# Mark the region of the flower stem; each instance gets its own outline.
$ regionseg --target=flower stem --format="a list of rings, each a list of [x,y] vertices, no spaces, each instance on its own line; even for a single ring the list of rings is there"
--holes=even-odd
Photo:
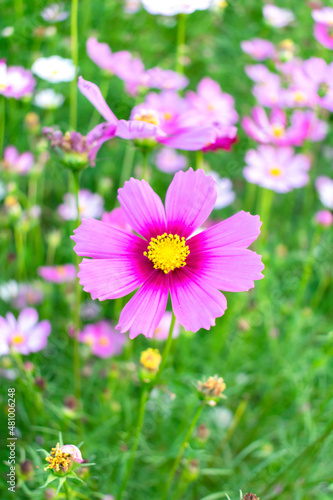
[[[140,437],[144,419],[146,402],[147,402],[149,392],[147,387],[145,384],[142,389],[140,404],[138,420],[137,426],[135,430],[134,436],[134,440],[132,446],[129,459],[126,466],[126,471],[117,496],[117,500],[121,500],[123,494],[126,488],[130,475],[134,460]]]
[[[164,493],[161,498],[161,500],[167,500],[174,476],[177,470],[182,457],[189,440],[190,439],[195,426],[200,416],[204,406],[203,404],[200,404],[196,411],[180,448],[177,455],[168,477],[165,488]]]
[[[177,33],[177,40],[176,63],[176,71],[181,74],[185,73],[184,72],[183,61],[184,55],[185,39],[185,35],[186,15],[184,14],[179,14],[178,16]]]
[[[296,300],[296,310],[301,306],[303,301],[307,286],[311,277],[313,266],[315,260],[314,255],[314,251],[320,240],[322,232],[322,228],[318,225],[315,230],[309,249],[307,258],[304,266],[303,273],[298,290]]]
[[[5,127],[5,97],[0,95],[0,160],[2,159],[3,147],[4,143]]]
[[[72,130],[76,130],[77,120],[77,82],[78,60],[78,0],[72,0],[71,13],[71,50],[73,63],[75,66],[75,77],[71,83],[70,92],[70,126]]]
[[[259,209],[259,213],[262,223],[261,238],[260,240],[262,244],[266,241],[268,233],[268,226],[270,213],[273,200],[274,192],[268,189],[262,188],[261,191],[260,205]]]
[[[148,168],[148,152],[144,150],[142,153],[143,156],[142,161],[142,173],[141,178],[147,180]]]
[[[18,225],[17,224],[14,228],[14,233],[16,249],[17,267],[17,275],[19,280],[21,280],[26,277],[25,261],[24,248],[23,232],[22,228]]]
[[[71,496],[70,498],[70,493],[69,488],[66,480],[64,483],[65,494],[66,496],[66,500],[70,500]]]
[[[79,347],[79,343],[78,339],[80,327],[80,311],[81,289],[78,277],[76,280],[75,293],[74,325],[74,383],[76,400],[77,399],[79,403],[81,400],[81,387],[80,368]],[[80,172],[73,172],[73,176],[74,192],[76,201],[77,215],[77,228],[80,224],[79,197],[79,182]],[[76,268],[77,274],[79,271],[80,257],[76,253]]]
[[[133,162],[135,154],[135,148],[131,142],[129,141],[126,147],[125,154],[121,171],[120,178],[119,186],[122,188],[126,180],[129,180],[132,170]]]
[[[205,164],[204,161],[204,156],[202,150],[197,150],[196,153],[196,170],[201,169],[203,169]]]
[[[175,324],[176,318],[174,314],[173,312],[169,331],[167,340],[163,351],[162,358],[160,365],[159,370],[154,379],[153,384],[155,386],[158,384],[159,380],[167,362],[168,357],[170,352],[172,340],[173,338],[173,332]]]

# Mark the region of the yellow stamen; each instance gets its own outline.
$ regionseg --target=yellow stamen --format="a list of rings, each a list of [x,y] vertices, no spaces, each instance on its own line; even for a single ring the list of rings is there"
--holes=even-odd
[[[172,116],[173,115],[169,112],[165,112],[163,115],[164,119],[167,121],[171,120]]]
[[[183,267],[186,265],[186,259],[190,252],[184,237],[180,238],[176,233],[176,235],[164,233],[156,238],[152,238],[144,255],[153,263],[155,269],[161,269],[166,274],[175,269]]]
[[[140,358],[140,362],[142,366],[146,369],[150,371],[157,371],[159,367],[162,358],[158,350],[159,349],[155,349],[149,348],[148,349],[142,352]]]
[[[153,110],[142,110],[142,111],[138,113],[134,116],[134,120],[141,121],[152,124],[158,126],[159,124],[159,119],[157,113]]]
[[[305,97],[304,93],[300,91],[296,91],[295,90],[294,95],[295,102],[300,103],[304,102],[306,98]]]
[[[50,454],[45,460],[48,462],[48,466],[44,470],[50,469],[59,472],[67,472],[72,464],[72,459],[70,454],[63,453],[60,448],[59,442],[54,449],[53,447]]]
[[[23,343],[24,341],[24,337],[23,335],[19,333],[15,333],[11,339],[12,343],[18,345]]]
[[[282,171],[281,168],[277,167],[271,167],[269,171],[272,176],[279,177],[282,175]]]
[[[285,130],[283,126],[278,124],[276,124],[272,126],[272,130],[273,134],[276,138],[280,138],[284,136],[285,134]]]
[[[107,346],[109,344],[109,340],[107,336],[102,336],[99,340],[99,344],[102,346]]]

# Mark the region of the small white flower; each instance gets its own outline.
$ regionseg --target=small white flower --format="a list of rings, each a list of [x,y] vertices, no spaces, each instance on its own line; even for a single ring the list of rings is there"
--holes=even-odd
[[[45,89],[35,94],[34,101],[33,99],[33,104],[40,108],[47,109],[55,109],[60,107],[63,103],[65,98],[62,94],[56,92],[52,89]]]
[[[263,15],[267,23],[272,26],[277,28],[281,28],[286,26],[291,23],[295,20],[295,15],[291,10],[287,9],[282,9],[276,6],[277,5],[268,4],[263,6]]]
[[[64,11],[65,4],[64,6],[63,2],[58,4],[50,4],[49,6],[45,7],[41,13],[42,18],[46,21],[51,23],[58,22],[65,20],[69,15],[68,11]]]
[[[10,26],[6,27],[2,30],[1,35],[2,37],[6,38],[12,36],[14,32],[14,27]]]
[[[235,194],[232,189],[233,188],[232,183],[229,178],[221,178],[218,173],[212,171],[207,174],[214,178],[217,188],[217,199],[215,204],[214,209],[221,209],[229,205],[233,202],[235,198]]]
[[[146,0],[142,0],[142,3],[145,9],[151,14],[158,15],[171,16],[183,13],[187,14],[192,13],[197,10],[206,10],[211,6],[212,0]]]
[[[52,83],[65,82],[69,82],[73,80],[75,76],[76,70],[75,66],[71,59],[65,59],[59,56],[55,55],[56,56],[38,58],[32,65],[32,71],[39,77]]]

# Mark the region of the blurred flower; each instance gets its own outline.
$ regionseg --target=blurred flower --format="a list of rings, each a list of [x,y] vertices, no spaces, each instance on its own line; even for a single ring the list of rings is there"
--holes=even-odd
[[[333,8],[329,7],[323,7],[321,10],[312,10],[312,16],[315,22],[314,32],[314,36],[318,42],[328,49],[333,49],[333,38],[332,34],[333,24]]]
[[[215,151],[221,149],[229,151],[231,147],[237,140],[237,128],[234,126],[218,125],[214,126],[215,135],[215,139],[211,142],[206,144],[202,149],[203,152]]]
[[[333,210],[333,180],[326,176],[321,176],[316,179],[315,185],[321,202],[325,207],[326,207],[332,210]]]
[[[152,372],[157,373],[162,359],[162,357],[160,354],[158,349],[147,348],[146,350],[141,352],[140,358],[140,362],[143,367],[144,368],[150,372]]]
[[[315,215],[315,219],[318,224],[325,227],[329,227],[332,226],[333,222],[333,214],[328,210],[319,210]]]
[[[104,212],[104,213],[101,220],[105,223],[122,230],[128,232],[132,232],[132,228],[128,222],[126,217],[121,207],[117,207],[110,212]]]
[[[29,283],[25,284],[19,284],[17,289],[17,293],[11,297],[11,305],[18,309],[22,309],[28,306],[37,305],[41,303],[43,299],[44,295],[40,287],[36,284],[32,284]]]
[[[291,10],[287,9],[283,9],[276,6],[272,4],[267,4],[263,6],[263,15],[267,24],[277,28],[281,28],[286,26],[291,23],[295,20],[295,15]]]
[[[51,326],[49,321],[45,320],[38,323],[38,314],[36,310],[32,308],[25,308],[20,313],[17,320],[11,312],[8,312],[5,317],[0,316],[0,330],[2,335],[0,339],[0,355],[9,354],[11,349],[24,355],[28,355],[32,352],[37,352],[45,348],[47,342],[47,338],[51,332]]]
[[[104,201],[102,197],[97,193],[93,193],[86,189],[81,189],[79,192],[79,210],[81,218],[100,218],[103,213],[104,209]],[[57,210],[60,216],[65,220],[77,220],[77,209],[75,196],[71,193],[66,193],[63,198],[63,204],[59,205]]]
[[[59,442],[54,449],[53,447],[49,455],[45,459],[48,463],[44,470],[50,469],[57,473],[61,472],[65,474],[71,470],[74,462],[79,463],[84,463],[80,450],[76,446],[72,445],[65,445],[60,447]]]
[[[175,91],[183,90],[188,84],[188,79],[183,75],[171,70],[165,70],[159,67],[155,67],[145,71],[142,82],[141,86],[148,88],[154,88],[164,90],[177,90]]]
[[[23,476],[25,480],[31,480],[31,479],[33,476],[34,471],[34,467],[32,461],[25,459],[27,460],[25,460],[19,464],[19,473]]]
[[[243,496],[242,500],[260,500],[255,494],[251,493],[247,493]]]
[[[156,161],[155,159],[156,167],[161,171],[167,173],[174,173],[180,170],[184,170],[187,166],[188,162],[187,158],[183,155],[179,154],[176,150],[166,147],[162,147],[158,152],[156,156]]]
[[[243,171],[244,176],[247,181],[277,192],[285,193],[295,188],[300,188],[307,184],[309,180],[308,170],[310,169],[310,161],[307,156],[300,154],[294,154],[293,148],[287,147],[275,148],[271,146],[259,146],[257,150],[251,150],[246,153],[245,160],[247,164]]]
[[[14,27],[10,26],[3,28],[3,30],[1,32],[1,36],[5,38],[12,36],[14,32]]]
[[[94,301],[90,300],[86,300],[86,301],[82,303],[80,310],[80,314],[83,319],[86,320],[92,320],[97,318],[101,312],[101,306],[97,303]]]
[[[241,47],[242,51],[250,55],[254,59],[258,61],[262,61],[266,59],[271,58],[275,55],[275,49],[274,44],[267,40],[259,38],[254,38],[254,39],[241,42]]]
[[[5,184],[1,181],[0,182],[0,201],[1,201],[5,198],[6,192],[6,188]]]
[[[208,174],[210,176],[214,179],[217,189],[217,198],[215,204],[214,209],[221,209],[229,205],[233,202],[235,198],[235,194],[232,189],[233,188],[231,180],[227,178],[221,178],[218,173],[213,171],[209,171]]]
[[[20,99],[25,96],[32,94],[33,91],[36,84],[31,72],[27,70],[20,66],[11,66],[7,67],[5,60],[0,59],[0,95],[4,95],[5,97],[10,98]]]
[[[223,378],[218,376],[219,375],[214,375],[214,377],[211,376],[204,381],[199,381],[197,387],[196,387],[199,394],[200,399],[204,400],[211,406],[215,406],[218,400],[222,398],[227,398],[223,393],[226,387],[226,385]]]
[[[46,89],[36,93],[33,100],[33,104],[41,108],[46,109],[54,109],[59,108],[63,104],[65,99],[63,95],[59,93],[57,93],[52,89]]]
[[[296,50],[296,46],[292,39],[286,39],[284,40],[283,40],[278,44],[276,54],[278,58],[281,62],[284,62],[293,61]]]
[[[74,250],[80,256],[92,257],[82,261],[78,275],[85,291],[91,293],[92,298],[102,300],[125,296],[141,287],[122,310],[117,328],[123,333],[129,330],[131,339],[142,333],[151,339],[163,316],[170,291],[173,310],[180,324],[187,330],[195,332],[202,328],[208,329],[215,324],[215,318],[223,315],[227,306],[225,296],[218,291],[244,291],[254,287],[254,280],[261,279],[263,266],[259,255],[246,249],[260,234],[260,217],[241,212],[189,239],[193,232],[205,222],[215,205],[217,194],[216,182],[202,170],[184,172],[180,171],[175,175],[166,195],[165,211],[161,200],[145,180],[130,179],[118,192],[118,200],[132,229],[142,237],[124,232],[93,219],[84,219],[72,238],[76,243]]]
[[[111,326],[109,322],[104,320],[94,324],[85,325],[83,329],[79,334],[79,341],[86,344],[90,347],[92,354],[102,358],[105,358],[121,354],[124,345],[126,341],[126,337],[118,332]]]
[[[303,98],[311,107],[318,105],[331,111],[333,111],[333,63],[327,64],[325,60],[314,57],[304,61],[301,66],[296,66],[292,74],[294,90],[304,96]]]
[[[141,0],[124,0],[124,11],[129,14],[133,14],[139,11],[141,4]]]
[[[313,114],[311,111],[305,112],[298,110],[294,111],[290,118],[290,123],[289,127],[286,113],[282,110],[278,108],[273,108],[270,114],[269,118],[263,108],[257,106],[252,109],[252,117],[244,117],[242,120],[242,125],[247,135],[256,141],[263,144],[273,144],[277,146],[291,146],[295,145],[300,146],[305,140],[309,134]]]
[[[46,21],[52,23],[59,22],[64,20],[68,18],[69,14],[68,12],[64,10],[66,4],[62,3],[55,3],[49,5],[45,7],[41,13],[41,17]]]
[[[152,337],[156,340],[162,341],[167,340],[171,324],[172,316],[172,312],[168,311],[166,311],[163,316]],[[172,336],[173,338],[177,338],[179,336],[180,330],[180,326],[178,321],[176,319],[174,326]]]
[[[29,112],[25,115],[24,122],[24,123],[28,130],[32,133],[36,133],[39,131],[40,123],[39,116],[34,112]]]
[[[21,175],[27,175],[33,166],[34,162],[34,158],[32,152],[25,152],[20,155],[18,151],[15,146],[7,146],[4,151],[4,155],[1,164],[4,170]]]
[[[224,9],[228,6],[228,2],[225,0],[212,0],[210,8],[214,11],[218,11]]]
[[[73,80],[75,76],[76,70],[75,66],[71,59],[65,59],[59,56],[55,55],[56,56],[38,58],[32,65],[32,71],[40,78],[47,81],[52,83],[65,82],[69,82]]]
[[[228,408],[220,407],[215,407],[211,414],[211,418],[214,423],[220,428],[223,429],[227,429],[231,423],[233,419],[233,413]]]
[[[59,284],[68,282],[72,281],[76,279],[76,269],[75,265],[71,264],[63,264],[65,265],[49,266],[42,266],[38,268],[38,275],[46,281]]]
[[[130,120],[118,120],[106,103],[98,87],[94,84],[85,80],[80,76],[78,85],[81,92],[93,105],[111,125],[115,127],[115,135],[128,140],[135,139],[148,140],[150,145],[154,145],[155,141],[174,148],[189,150],[197,150],[213,140],[214,132],[210,124],[197,123],[193,124],[195,113],[189,107],[186,101],[179,96],[175,91],[164,91],[159,94],[151,93],[147,95],[144,103],[137,106],[132,110]]]
[[[96,164],[96,157],[100,148],[104,142],[114,137],[116,127],[112,124],[102,123],[93,128],[86,136],[74,131],[63,133],[50,127],[44,127],[42,131],[44,135],[50,142],[50,146],[58,155],[63,164],[68,168],[75,170],[80,170],[86,167],[89,162],[92,167]]]
[[[34,29],[33,33],[34,37],[42,39],[46,38],[50,38],[56,35],[57,31],[57,28],[54,26],[46,26],[48,27],[42,26],[38,26]]]
[[[157,3],[156,0],[141,0],[144,8],[151,14],[156,15],[173,16],[181,13],[188,14],[192,13],[197,10],[205,10],[209,8],[213,0],[159,0]]]

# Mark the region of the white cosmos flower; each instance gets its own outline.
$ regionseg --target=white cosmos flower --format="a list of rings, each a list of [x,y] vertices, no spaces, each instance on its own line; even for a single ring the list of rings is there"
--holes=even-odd
[[[63,103],[65,98],[62,94],[56,92],[52,89],[46,89],[36,93],[33,101],[34,105],[44,109],[55,109],[60,107]]]
[[[46,21],[51,23],[58,22],[65,20],[69,15],[69,13],[63,9],[65,6],[63,2],[58,4],[54,3],[56,4],[51,4],[45,7],[41,13],[42,18]]]
[[[142,0],[142,3],[145,9],[151,14],[157,15],[171,16],[176,15],[182,13],[190,14],[197,10],[205,10],[209,8],[212,4],[212,0]]]
[[[267,23],[272,26],[277,28],[281,28],[286,26],[295,20],[295,16],[292,11],[288,9],[284,9],[280,8],[272,4],[268,4],[263,6],[263,15]]]
[[[74,65],[71,59],[65,59],[59,56],[55,55],[56,56],[38,58],[32,65],[32,71],[39,77],[52,83],[65,82],[69,82],[74,79],[76,70]]]

